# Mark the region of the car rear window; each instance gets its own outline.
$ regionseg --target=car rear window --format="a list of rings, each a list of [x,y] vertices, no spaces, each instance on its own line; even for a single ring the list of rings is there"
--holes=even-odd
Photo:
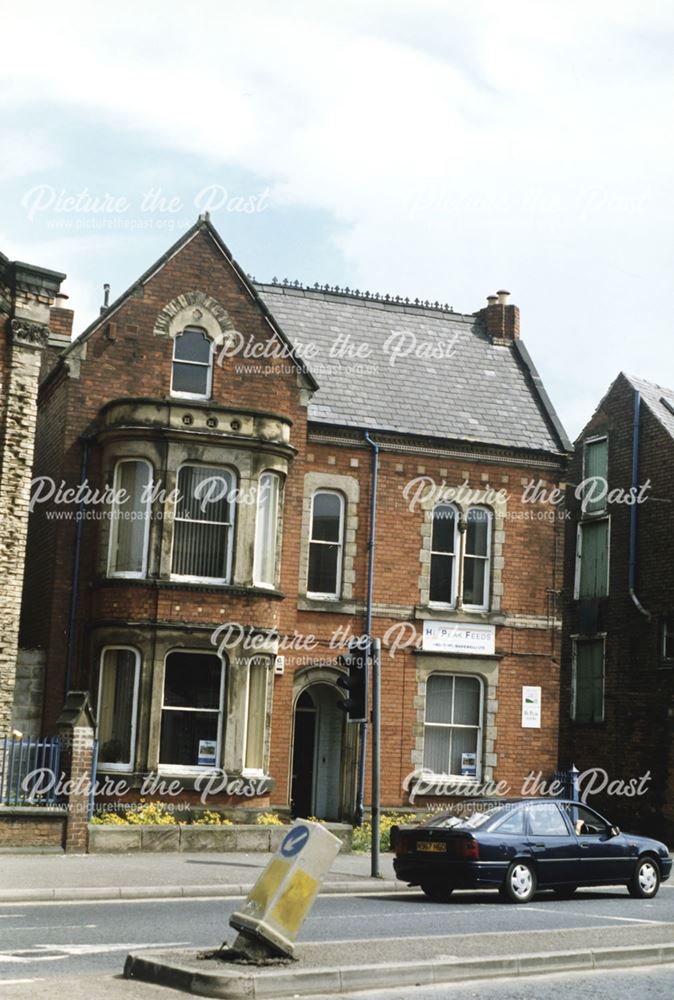
[[[426,825],[435,827],[448,828],[461,827],[471,829],[477,829],[486,825],[494,820],[503,810],[503,804],[492,804],[479,803],[473,806],[466,805],[460,813],[453,814],[445,813],[430,820]]]

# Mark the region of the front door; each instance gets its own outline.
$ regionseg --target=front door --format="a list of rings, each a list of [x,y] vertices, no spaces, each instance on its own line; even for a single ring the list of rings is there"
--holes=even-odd
[[[314,816],[320,819],[339,820],[341,811],[342,760],[344,724],[344,714],[337,706],[343,696],[336,687],[325,683],[315,683],[304,690],[298,699],[295,711],[295,733],[293,747],[292,790],[292,809],[295,816]]]

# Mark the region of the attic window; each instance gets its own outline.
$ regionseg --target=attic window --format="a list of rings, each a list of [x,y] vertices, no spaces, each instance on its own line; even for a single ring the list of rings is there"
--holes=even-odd
[[[213,351],[213,343],[202,329],[195,327],[187,327],[174,339],[172,381],[171,390],[172,395],[195,399],[208,399],[211,394]]]

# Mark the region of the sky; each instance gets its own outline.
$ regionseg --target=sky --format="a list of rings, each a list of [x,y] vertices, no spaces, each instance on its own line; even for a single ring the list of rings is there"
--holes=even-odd
[[[65,272],[78,333],[97,315],[106,281],[114,300],[206,210],[238,261],[260,281],[284,277],[448,302],[459,312],[473,313],[498,289],[507,288],[521,311],[522,335],[570,437],[576,437],[619,370],[674,387],[674,335],[669,296],[674,238],[674,7],[664,2],[549,0],[451,0],[331,2],[125,2],[105,7],[66,0],[57,5],[26,0],[3,10],[3,57],[0,61],[0,248],[7,256]]]

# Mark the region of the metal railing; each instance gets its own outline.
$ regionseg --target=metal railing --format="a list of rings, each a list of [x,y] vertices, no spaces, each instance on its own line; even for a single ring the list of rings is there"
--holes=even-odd
[[[60,774],[61,742],[58,737],[48,738],[33,738],[27,737],[19,739],[6,737],[0,741],[0,806],[52,806],[60,803],[57,786]]]
[[[557,770],[554,776],[554,780],[563,786],[563,790],[560,794],[559,798],[568,798],[578,802],[579,798],[578,779],[579,772],[573,764],[569,770]]]

